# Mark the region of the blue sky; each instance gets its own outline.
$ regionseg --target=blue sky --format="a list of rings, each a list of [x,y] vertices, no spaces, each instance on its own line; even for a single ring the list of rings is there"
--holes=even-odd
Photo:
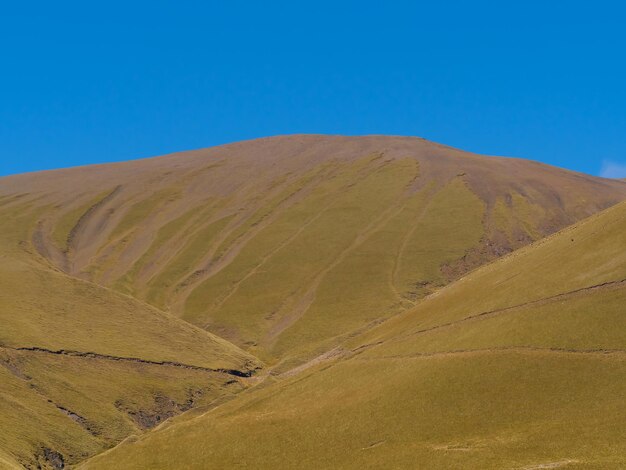
[[[512,2],[492,1],[265,1],[113,1],[105,2],[3,2],[0,13],[0,175],[83,164],[140,158],[256,137],[290,133],[377,134],[415,135],[480,153],[525,157],[593,174],[626,178],[626,9],[619,2],[539,1]]]

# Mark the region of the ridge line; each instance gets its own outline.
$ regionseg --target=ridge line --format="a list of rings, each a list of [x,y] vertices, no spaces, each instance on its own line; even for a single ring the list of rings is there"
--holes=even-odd
[[[509,347],[502,347],[486,348],[457,350],[433,352],[415,352],[415,353],[373,357],[363,357],[355,358],[356,360],[369,361],[391,359],[426,358],[433,357],[440,357],[471,354],[507,352],[522,352],[567,354],[590,355],[599,355],[608,356],[613,355],[626,356],[626,350],[620,349],[603,349],[605,348],[589,349],[559,348],[551,347],[514,346]]]
[[[247,378],[253,376],[258,368],[241,371],[242,370],[223,368],[212,368],[182,363],[174,361],[157,361],[132,357],[117,356],[92,352],[87,352],[63,349],[55,350],[35,346],[27,347],[12,347],[4,345],[0,345],[1,349],[25,352],[36,352],[48,354],[68,356],[85,358],[138,363],[161,366],[168,366],[207,372],[222,373],[238,377]]]

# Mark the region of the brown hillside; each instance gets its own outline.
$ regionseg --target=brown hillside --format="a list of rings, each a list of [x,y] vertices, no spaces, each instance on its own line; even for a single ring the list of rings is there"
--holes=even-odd
[[[471,269],[610,206],[626,197],[626,183],[597,178],[518,159],[480,156],[412,137],[353,137],[298,135],[262,139],[144,160],[22,175],[0,179],[0,212],[24,203],[36,209],[37,217],[31,221],[31,242],[41,255],[62,271],[135,297],[222,336],[270,361],[293,355],[310,355],[328,348],[344,335],[410,307],[415,301]]]

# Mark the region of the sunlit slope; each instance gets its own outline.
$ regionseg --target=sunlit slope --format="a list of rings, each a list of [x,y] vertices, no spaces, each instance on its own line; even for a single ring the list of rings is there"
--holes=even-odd
[[[37,210],[24,204],[0,209],[0,214],[6,222],[0,234],[0,254],[2,261],[0,265],[0,317],[3,327],[0,333],[0,346],[15,348],[37,348],[53,350],[64,350],[141,359],[157,362],[171,361],[207,368],[237,369],[247,362],[253,367],[254,358],[220,338],[132,298],[67,275],[46,265],[34,251],[29,242]]]
[[[626,203],[621,203],[555,235],[511,254],[480,269],[438,292],[409,312],[391,320],[354,341],[354,345],[381,342],[393,337],[394,346],[386,344],[386,348],[416,347],[422,340],[417,338],[427,332],[433,346],[435,336],[454,338],[455,344],[466,346],[478,324],[484,339],[486,325],[495,324],[500,334],[506,330],[522,339],[557,341],[563,346],[592,348],[595,341],[610,349],[618,348],[624,337],[609,338],[626,333],[610,326],[626,319],[620,315],[620,304],[624,313],[623,297],[626,280]],[[526,336],[518,323],[521,317],[530,329],[535,324],[536,330]],[[572,322],[562,321],[565,311],[570,314]],[[599,311],[602,317],[580,313]],[[571,326],[576,326],[577,332],[567,330]]]
[[[61,463],[72,464],[111,447],[126,437],[152,427],[171,416],[230,397],[246,387],[239,377],[253,373],[260,364],[257,360],[230,343],[179,319],[129,297],[86,281],[73,278],[51,266],[37,252],[31,242],[38,218],[45,208],[17,200],[0,207],[0,216],[3,222],[0,232],[0,395],[0,468],[12,460],[28,468],[60,468]]]
[[[0,344],[5,347],[20,348],[42,348],[55,351],[66,350],[143,359],[157,362],[172,361],[207,368],[240,368],[246,362],[253,362],[252,358],[230,344],[198,328],[132,299],[60,273],[47,271],[21,261],[4,260],[0,269],[0,284],[2,288],[0,295],[0,320],[3,325],[0,335]]]
[[[16,197],[42,208],[34,239],[38,251],[63,271],[131,295],[230,340],[270,362],[296,355],[307,357],[339,343],[346,334],[405,310],[419,299],[472,269],[626,198],[626,183],[586,176],[527,161],[474,155],[412,137],[363,137],[293,136],[264,139],[147,160],[18,176],[0,180],[0,204],[15,204]]]
[[[15,470],[23,468],[10,456],[0,451],[0,468],[2,468],[8,470]]]
[[[626,467],[626,290],[626,202],[549,238],[469,274],[422,302],[415,309],[385,323],[346,345],[343,359],[319,364],[262,390],[238,397],[235,401],[206,414],[151,433],[134,443],[124,444],[87,462],[82,468],[221,468],[232,466],[259,468],[441,468],[510,469],[551,468],[618,469]]]
[[[111,447],[130,435],[139,434],[158,425],[167,419],[195,407],[208,406],[231,397],[246,387],[238,378],[226,373],[214,372],[183,367],[107,358],[71,356],[0,348],[0,449],[27,468],[59,468],[57,463],[74,464]]]

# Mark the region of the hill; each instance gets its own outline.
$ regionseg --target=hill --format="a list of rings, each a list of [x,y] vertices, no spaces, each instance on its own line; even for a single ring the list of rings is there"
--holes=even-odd
[[[146,160],[0,178],[0,193],[6,202],[17,198],[37,211],[32,240],[39,254],[61,271],[133,297],[231,341],[283,371],[339,344],[348,335],[407,309],[423,297],[481,265],[625,199],[626,186],[623,182],[596,178],[518,159],[479,156],[416,138],[375,136],[363,137],[291,136],[256,140]]]
[[[335,461],[335,453],[322,454],[288,417],[312,407],[317,417],[353,433],[361,421],[364,433],[381,431],[358,413],[398,420],[393,388],[412,390],[425,380],[419,396],[446,396],[427,387],[429,376],[448,380],[445,372],[420,365],[412,357],[480,362],[459,372],[489,378],[489,363],[504,374],[523,374],[524,354],[536,354],[541,369],[543,350],[619,346],[621,339],[596,329],[619,321],[620,288],[613,275],[621,269],[619,225],[609,225],[606,214],[621,214],[619,205],[584,223],[593,230],[567,240],[562,232],[544,242],[555,249],[553,255],[538,244],[522,248],[626,199],[626,183],[591,177],[524,160],[476,155],[416,138],[375,136],[365,137],[291,136],[257,140],[145,160],[13,176],[0,179],[0,387],[0,465],[51,468],[77,464],[124,441],[124,445],[109,453],[113,459],[134,441],[141,447],[171,428],[185,428],[194,418],[204,423],[187,436],[203,448],[196,461],[175,437],[169,450],[186,465],[206,466],[210,454],[225,465],[247,450],[233,442],[236,423],[253,422],[243,427],[241,443],[267,465],[295,466],[299,455],[286,451],[282,465],[267,459],[268,448],[279,455],[293,436],[301,437],[303,465],[317,453]],[[550,314],[533,330],[530,322],[513,325],[495,313],[522,309],[554,309],[555,302],[576,302],[576,322]],[[349,403],[342,373],[349,379],[357,403],[367,403],[381,393],[389,418],[368,407],[352,409],[345,423],[324,397],[338,397],[337,405]],[[607,311],[604,324],[588,325],[583,309],[597,307]],[[265,403],[275,407],[279,422],[265,420],[250,411]],[[394,371],[412,377],[410,383],[385,375]],[[327,447],[335,437],[341,451],[341,437],[327,429]],[[309,421],[312,436],[327,425]],[[153,458],[138,451],[137,465]],[[211,447],[203,441],[206,430],[214,440]],[[599,245],[608,258],[600,265]],[[502,266],[497,262],[475,271],[503,255]],[[412,406],[421,402],[402,396]],[[434,415],[424,419],[435,427]],[[265,436],[250,443],[258,431]]]
[[[423,300],[416,307],[345,343],[333,358],[321,358],[308,369],[242,395],[222,407],[199,416],[194,414],[85,462],[80,468],[173,468],[182,464],[187,468],[251,467],[256,468],[504,468],[527,469],[552,468],[617,469],[626,467],[626,410],[623,405],[626,389],[626,253],[623,242],[626,231],[626,202],[621,204],[477,270]]]
[[[15,462],[28,468],[58,468],[62,465],[75,463],[114,445],[131,434],[143,432],[170,417],[197,406],[205,406],[231,396],[247,387],[241,377],[253,374],[261,365],[257,359],[224,340],[144,303],[89,282],[71,277],[52,266],[38,254],[30,242],[38,218],[47,207],[15,199],[1,201],[0,212],[3,222],[0,232],[0,427],[0,467]]]

